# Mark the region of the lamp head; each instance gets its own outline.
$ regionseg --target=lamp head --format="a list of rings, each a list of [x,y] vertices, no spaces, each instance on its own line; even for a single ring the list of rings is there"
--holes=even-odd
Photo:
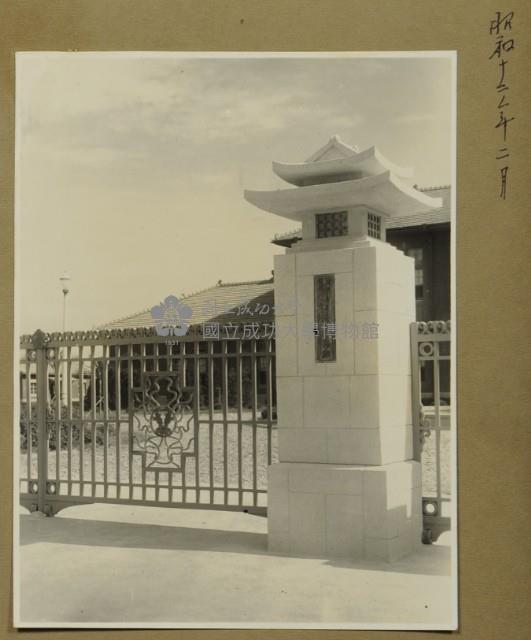
[[[71,279],[69,275],[65,272],[64,272],[62,276],[59,279],[61,283],[62,289],[63,294],[66,295],[69,291],[69,283]]]

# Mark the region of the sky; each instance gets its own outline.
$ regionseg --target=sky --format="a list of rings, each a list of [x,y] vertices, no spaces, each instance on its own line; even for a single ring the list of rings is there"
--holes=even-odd
[[[139,54],[31,53],[17,55],[16,129],[16,302],[21,333],[62,330],[62,296],[59,278],[65,270],[72,277],[67,302],[67,330],[88,329],[153,306],[171,294],[179,297],[224,282],[270,278],[274,254],[284,251],[270,242],[274,235],[297,228],[295,222],[258,210],[243,199],[243,190],[282,188],[282,182],[271,172],[271,161],[303,162],[334,135],[362,150],[374,145],[394,164],[415,169],[415,177],[408,183],[423,186],[450,184],[452,164],[452,78],[450,58],[438,57],[221,57],[193,58],[170,54]]]

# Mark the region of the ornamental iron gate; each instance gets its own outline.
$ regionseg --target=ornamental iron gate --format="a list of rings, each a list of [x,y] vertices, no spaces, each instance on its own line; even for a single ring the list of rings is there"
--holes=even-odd
[[[163,339],[150,329],[73,332],[46,334],[40,331],[20,339],[20,501],[25,507],[51,515],[68,506],[98,502],[246,511],[265,515],[267,507],[267,466],[277,461],[275,342],[265,326],[263,335],[254,331],[250,338],[236,326],[227,339],[206,339],[195,326],[176,342]],[[411,324],[412,388],[414,458],[422,463],[424,542],[429,543],[450,527],[452,449],[450,411],[450,322],[439,321]]]
[[[150,329],[77,332],[46,334],[40,331],[21,339],[20,384],[20,501],[25,507],[52,515],[70,505],[100,502],[222,509],[266,513],[267,466],[276,460],[274,340],[270,337],[246,339],[238,328],[229,339],[204,339],[194,326],[187,335],[172,342],[159,337]]]
[[[450,374],[451,327],[449,320],[411,323],[412,396],[414,439],[414,458],[422,463],[422,482],[423,542],[430,543],[436,540],[441,533],[450,529],[451,521],[451,499],[452,457]]]

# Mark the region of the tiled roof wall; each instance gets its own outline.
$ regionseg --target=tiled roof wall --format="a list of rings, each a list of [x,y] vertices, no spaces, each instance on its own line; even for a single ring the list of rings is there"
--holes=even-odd
[[[264,322],[270,321],[274,316],[273,280],[236,283],[220,284],[179,299],[181,303],[187,305],[192,309],[191,324],[201,324],[206,322],[235,323],[259,321]],[[129,316],[106,323],[99,328],[106,329],[148,327],[154,326],[150,308]]]

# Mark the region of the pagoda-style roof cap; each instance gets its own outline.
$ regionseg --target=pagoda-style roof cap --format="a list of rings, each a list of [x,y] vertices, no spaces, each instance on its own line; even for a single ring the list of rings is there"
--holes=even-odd
[[[349,145],[342,141],[337,134],[330,137],[327,143],[312,154],[305,162],[307,163],[346,157],[359,153],[359,148],[355,145]]]
[[[317,184],[285,189],[265,191],[245,191],[244,196],[247,201],[259,208],[290,219],[301,221],[305,214],[312,212],[347,209],[356,206],[365,206],[391,217],[419,213],[442,206],[442,199],[430,197],[405,184],[388,170],[377,175],[343,181]]]
[[[371,147],[361,152],[355,147],[350,146],[341,141],[338,136],[332,136],[328,142],[303,163],[291,163],[273,162],[273,170],[280,177],[291,184],[302,186],[361,178],[379,174],[386,171],[390,171],[394,174],[401,177],[410,177],[414,174],[412,169],[399,167],[387,160],[375,147]]]

